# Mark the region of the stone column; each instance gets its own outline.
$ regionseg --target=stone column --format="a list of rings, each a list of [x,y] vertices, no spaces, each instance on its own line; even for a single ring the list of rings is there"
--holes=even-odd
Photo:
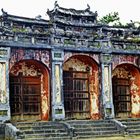
[[[0,47],[0,121],[3,121],[10,120],[10,111],[9,96],[9,62],[10,52],[10,48],[4,48]]]
[[[64,55],[63,51],[57,50],[53,50],[52,53],[52,97],[51,95],[52,101],[52,119],[55,120],[63,120],[65,117],[64,109],[63,92],[63,75],[62,77],[63,69],[62,67]]]
[[[101,62],[102,78],[102,102],[104,114],[105,119],[106,118],[114,118],[114,109],[113,102],[112,87],[112,78],[111,74],[112,76],[111,71],[111,58],[112,60],[111,54],[102,54],[101,57]]]

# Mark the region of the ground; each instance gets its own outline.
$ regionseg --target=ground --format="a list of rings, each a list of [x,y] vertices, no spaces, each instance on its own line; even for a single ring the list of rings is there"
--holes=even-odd
[[[124,136],[114,137],[109,137],[99,138],[95,138],[85,139],[88,140],[140,140],[140,135],[138,136],[126,136],[122,137]],[[84,138],[83,140],[85,140]]]

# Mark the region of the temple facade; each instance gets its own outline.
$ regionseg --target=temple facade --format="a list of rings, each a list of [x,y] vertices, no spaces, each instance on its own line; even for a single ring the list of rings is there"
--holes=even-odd
[[[38,120],[43,120],[47,121],[51,120],[92,119],[92,120],[118,118],[140,118],[140,29],[138,28],[123,27],[119,26],[111,26],[102,24],[97,21],[97,12],[92,12],[89,6],[83,10],[68,9],[60,7],[56,2],[53,10],[48,10],[49,20],[45,20],[40,17],[32,18],[21,17],[9,14],[2,9],[2,14],[0,17],[0,121],[12,120],[15,121]]]

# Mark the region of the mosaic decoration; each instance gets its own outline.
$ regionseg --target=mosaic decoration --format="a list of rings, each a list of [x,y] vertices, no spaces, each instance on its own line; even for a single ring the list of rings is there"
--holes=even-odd
[[[37,76],[38,74],[38,72],[36,68],[35,70],[35,65],[28,65],[24,62],[20,62],[20,63],[17,64],[19,65],[13,66],[15,67],[11,69],[10,73],[15,76],[18,76],[20,72],[21,73],[22,73],[23,76]]]
[[[114,78],[114,76],[118,78],[123,78],[127,79],[131,77],[133,75],[130,75],[130,72],[124,68],[120,67],[119,67],[117,68],[113,71],[112,77],[113,76]]]
[[[124,55],[114,55],[113,57],[112,64],[113,70],[117,65],[127,63],[132,64],[137,66],[137,62],[138,58],[137,56],[127,55],[128,56]]]
[[[86,71],[86,67],[89,65],[86,65],[82,62],[76,59],[72,58],[71,57],[70,61],[67,61],[64,66],[63,69],[68,71],[70,69],[68,68],[73,68],[74,71]],[[91,69],[90,69],[91,71],[93,70]]]
[[[0,63],[0,103],[5,104],[7,102],[6,91],[6,64],[4,63]]]
[[[31,59],[34,60],[40,61],[44,64],[49,68],[50,68],[50,60],[49,51],[45,50],[37,50],[29,49],[25,49],[19,48],[21,49],[11,49],[11,55],[10,59],[11,57],[10,62],[10,68],[17,62],[21,60]]]
[[[84,58],[84,56],[88,56],[92,58],[94,59],[92,60],[95,60],[98,64],[99,62],[99,55],[94,54],[90,54],[80,53],[76,53],[68,52],[64,54],[64,63],[66,61],[71,57],[77,55],[83,55]]]

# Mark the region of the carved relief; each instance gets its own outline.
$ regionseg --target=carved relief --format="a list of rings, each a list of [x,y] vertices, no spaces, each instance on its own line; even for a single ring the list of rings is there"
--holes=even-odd
[[[11,74],[15,75],[13,76],[18,76],[20,72],[21,73],[22,73],[23,76],[37,76],[38,74],[38,72],[36,68],[35,70],[35,65],[26,66],[28,65],[24,62],[22,62],[20,63],[12,69],[11,70]]]
[[[124,68],[122,67],[118,67],[120,68],[116,68],[113,72],[113,77],[116,76],[114,77],[120,78],[124,78],[129,79],[127,78],[131,77],[130,72]]]
[[[64,58],[64,62],[66,62],[69,58],[73,56],[73,57],[77,55],[82,55],[83,57],[86,56],[93,58],[93,60],[95,60],[98,64],[99,62],[99,55],[93,54],[87,54],[83,53],[85,54],[81,53],[74,53],[68,52],[70,53],[65,53]]]
[[[82,62],[77,59],[73,58],[71,58],[71,60],[65,63],[64,68],[63,66],[64,70],[69,70],[69,68],[73,68],[74,71],[86,71],[86,67],[89,65],[86,65]],[[91,68],[90,70],[92,70]]]

